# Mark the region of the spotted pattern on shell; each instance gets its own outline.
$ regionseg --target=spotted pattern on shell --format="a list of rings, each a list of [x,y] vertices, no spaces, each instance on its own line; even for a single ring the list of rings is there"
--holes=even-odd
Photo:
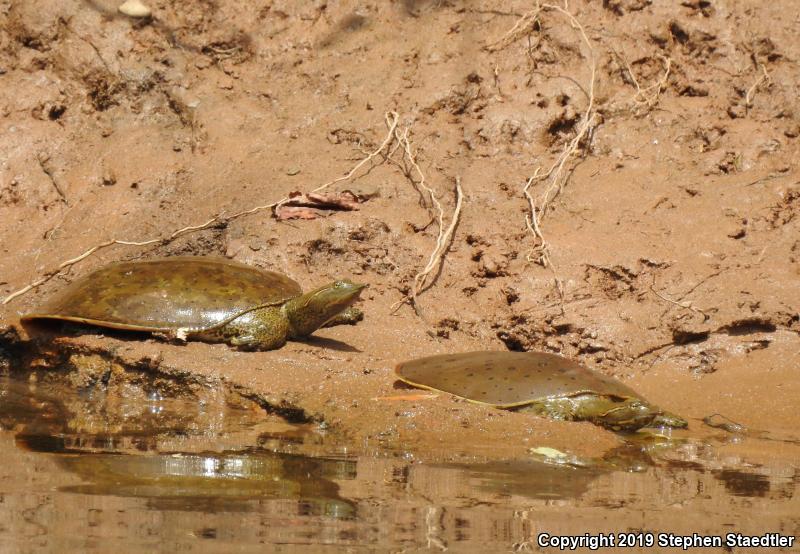
[[[415,386],[449,393],[473,401],[503,408],[522,406],[539,400],[590,393],[621,398],[640,398],[637,393],[619,381],[588,369],[574,361],[554,354],[518,352],[466,352],[468,353],[436,355],[403,362],[397,365],[395,371],[399,379]]]

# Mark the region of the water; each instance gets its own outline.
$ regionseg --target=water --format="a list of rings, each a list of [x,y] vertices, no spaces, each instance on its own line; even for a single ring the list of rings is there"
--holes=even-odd
[[[345,447],[317,427],[288,425],[227,391],[179,390],[174,384],[139,379],[101,391],[76,389],[67,376],[39,375],[0,379],[0,449],[0,552],[131,551],[165,552],[422,551],[474,552],[559,551],[537,546],[541,532],[556,536],[630,532],[632,540],[658,540],[658,532],[723,536],[727,533],[800,535],[798,445],[785,441],[720,435],[717,441],[688,440],[642,451],[637,446],[610,453],[602,459],[554,463],[546,458],[466,465],[413,463],[401,452],[386,452],[379,456],[350,456]],[[785,551],[800,552],[797,544]]]

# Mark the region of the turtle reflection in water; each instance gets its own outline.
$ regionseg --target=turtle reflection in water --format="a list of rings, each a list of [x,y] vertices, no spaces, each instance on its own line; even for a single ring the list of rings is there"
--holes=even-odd
[[[500,408],[527,411],[554,419],[574,421],[588,421],[615,431],[634,431],[645,426],[687,428],[686,421],[651,404],[630,388],[617,380],[592,371],[573,361],[557,355],[544,353],[504,352],[467,352],[469,353],[437,355],[399,363],[395,370],[399,379],[413,386],[449,393],[473,402]]]
[[[364,286],[345,280],[336,281],[304,294],[298,283],[281,273],[263,270],[221,258],[186,256],[117,263],[104,267],[77,281],[61,295],[36,312],[22,317],[23,321],[41,319],[63,320],[115,329],[150,332],[170,338],[193,339],[211,342],[226,342],[244,349],[270,350],[281,347],[290,338],[306,337],[322,326],[356,322],[364,316],[360,311],[350,307],[358,298]]]

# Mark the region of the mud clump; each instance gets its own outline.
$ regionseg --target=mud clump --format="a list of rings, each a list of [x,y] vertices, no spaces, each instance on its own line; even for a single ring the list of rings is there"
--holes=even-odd
[[[68,373],[68,379],[71,385],[77,389],[88,389],[100,385],[108,385],[110,379],[113,372],[118,372],[123,369],[118,365],[97,354],[72,354],[68,359],[65,365]]]

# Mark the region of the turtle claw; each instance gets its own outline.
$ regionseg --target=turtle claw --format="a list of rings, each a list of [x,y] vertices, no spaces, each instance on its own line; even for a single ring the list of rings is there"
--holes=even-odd
[[[364,314],[362,310],[354,307],[350,307],[345,310],[324,324],[323,327],[330,327],[338,325],[354,325],[363,320],[364,318]]]
[[[153,336],[165,341],[170,342],[176,342],[183,343],[187,342],[187,338],[185,333],[178,332],[181,330],[174,331],[169,330],[165,331],[152,332]]]
[[[239,335],[241,336],[236,336],[229,339],[230,344],[239,348],[246,349],[254,349],[258,342],[255,336],[251,335]]]

